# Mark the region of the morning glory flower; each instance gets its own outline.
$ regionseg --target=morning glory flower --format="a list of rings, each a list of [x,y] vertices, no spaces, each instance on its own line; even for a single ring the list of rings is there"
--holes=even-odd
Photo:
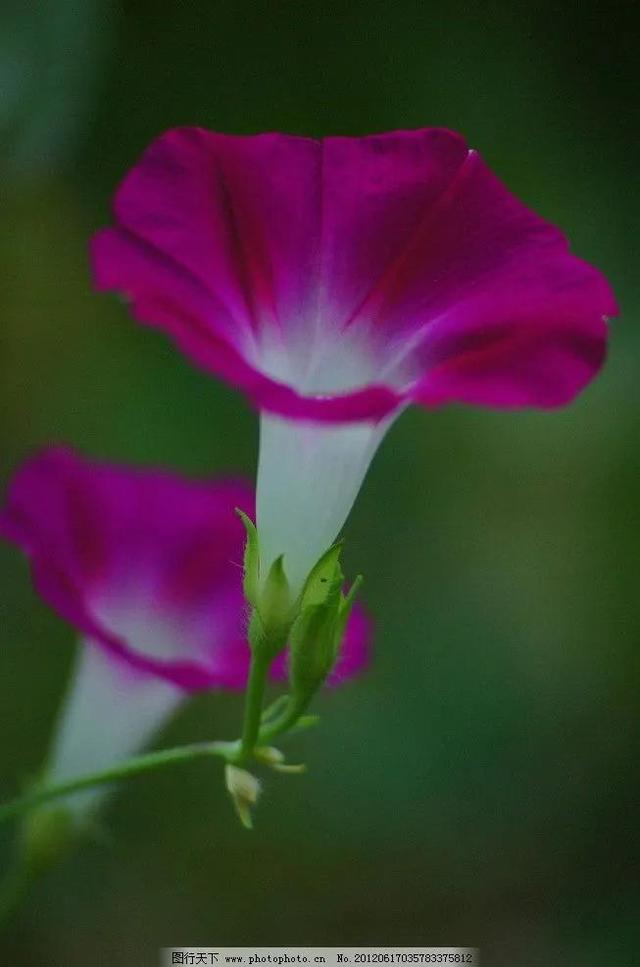
[[[143,470],[88,461],[67,448],[52,447],[27,460],[11,481],[5,508],[0,513],[0,535],[19,546],[30,560],[35,587],[43,599],[78,632],[81,647],[44,778],[52,785],[108,768],[140,750],[189,693],[213,689],[245,689],[250,661],[241,568],[245,532],[234,508],[252,513],[255,499],[249,486],[238,480],[195,482],[158,470]],[[338,661],[328,681],[335,684],[356,673],[367,661],[370,625],[361,608],[353,608]],[[96,788],[72,795],[68,803],[81,815],[94,806],[105,792]],[[284,654],[273,664],[272,679],[287,679],[287,662]]]
[[[450,403],[503,407],[556,407],[568,403],[597,373],[605,357],[607,318],[617,313],[614,297],[602,274],[572,254],[562,233],[517,201],[458,134],[438,129],[396,132],[360,138],[332,137],[320,140],[269,133],[250,137],[220,135],[196,127],[169,131],[152,144],[124,180],[115,197],[113,226],[96,234],[92,252],[97,286],[125,294],[138,321],[164,329],[196,364],[243,390],[262,412],[257,494],[257,519],[263,575],[281,553],[293,591],[299,590],[313,564],[339,533],[381,439],[400,412],[411,403],[431,408]]]

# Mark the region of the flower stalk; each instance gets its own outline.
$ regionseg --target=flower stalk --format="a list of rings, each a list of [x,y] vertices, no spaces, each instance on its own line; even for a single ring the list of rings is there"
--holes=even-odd
[[[270,662],[261,655],[253,654],[245,702],[245,708],[243,728],[240,749],[242,758],[249,759],[252,755],[259,736],[266,680]]]
[[[85,775],[63,783],[33,787],[31,791],[0,806],[0,824],[10,821],[30,812],[43,805],[93,787],[109,784],[200,759],[220,758],[230,764],[236,764],[247,760],[272,739],[296,728],[305,728],[317,723],[317,717],[302,715],[305,710],[301,703],[294,702],[287,696],[281,696],[286,702],[277,701],[283,707],[280,713],[260,728],[253,743],[251,754],[244,752],[240,741],[219,741],[196,743],[160,750],[130,758],[109,769]]]
[[[218,741],[196,743],[152,752],[128,758],[108,768],[57,783],[36,785],[26,794],[0,806],[0,824],[26,814],[33,830],[51,832],[47,818],[65,813],[39,812],[39,807],[79,792],[202,758],[220,758],[227,764],[227,787],[229,783],[229,767],[239,768],[254,760],[283,772],[301,772],[304,767],[286,765],[281,752],[268,746],[272,740],[293,730],[314,724],[318,719],[304,715],[313,697],[331,672],[337,657],[360,579],[356,580],[346,597],[342,592],[343,573],[340,564],[341,545],[333,545],[319,560],[308,576],[302,591],[293,603],[281,556],[274,562],[264,583],[260,581],[258,536],[250,519],[239,511],[247,532],[244,587],[247,600],[253,609],[248,631],[251,659],[241,739],[232,742]],[[291,645],[290,670],[290,694],[281,696],[267,709],[263,708],[266,684],[271,665],[290,640]],[[15,882],[8,885],[9,897],[26,887],[16,874]],[[239,814],[245,826],[249,826],[248,816],[249,804],[244,800]],[[238,795],[233,795],[238,809]]]
[[[0,806],[0,823],[6,822],[32,810],[41,805],[93,787],[112,783],[167,767],[193,761],[202,758],[220,757],[227,759],[237,754],[238,743],[228,742],[202,742],[152,752],[127,759],[108,769],[82,776],[62,783],[45,786],[37,786],[24,795]]]

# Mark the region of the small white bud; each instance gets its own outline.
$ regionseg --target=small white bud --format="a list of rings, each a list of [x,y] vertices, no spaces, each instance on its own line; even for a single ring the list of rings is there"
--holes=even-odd
[[[251,829],[253,825],[252,821],[251,810],[258,800],[261,790],[261,785],[258,779],[247,771],[233,765],[229,764],[225,767],[225,780],[227,789],[231,796],[241,822],[246,828]]]

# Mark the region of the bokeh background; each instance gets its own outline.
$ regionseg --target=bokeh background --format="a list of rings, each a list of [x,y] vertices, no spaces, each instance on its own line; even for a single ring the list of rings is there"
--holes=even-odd
[[[478,944],[488,966],[635,964],[640,943],[638,819],[640,436],[637,259],[637,22],[632,3],[469,3],[410,0],[192,0],[185,2],[78,0],[3,1],[0,22],[0,121],[2,200],[0,231],[0,466],[2,481],[31,449],[52,439],[67,441],[97,457],[157,464],[199,475],[231,470],[254,474],[257,418],[238,394],[191,368],[160,334],[134,326],[119,301],[92,293],[86,257],[89,235],[107,219],[112,188],[146,144],[163,129],[187,122],[238,133],[275,129],[319,135],[439,124],[461,130],[517,194],[569,234],[575,251],[607,272],[622,303],[606,370],[573,407],[557,412],[502,413],[459,408],[404,414],[377,456],[347,528],[346,568],[366,573],[365,601],[377,620],[375,663],[364,679],[318,701],[323,726],[289,743],[312,766],[306,777],[271,780],[252,836],[236,823],[216,771],[204,764],[155,775],[122,787],[104,817],[111,841],[87,846],[36,887],[0,954],[3,964],[55,967],[153,965],[163,944]],[[11,547],[0,549],[0,795],[10,797],[42,759],[73,655],[73,634],[33,596],[25,563]],[[237,733],[240,698],[213,693],[189,704],[159,739],[163,744]],[[7,858],[11,829],[0,828],[0,863]]]

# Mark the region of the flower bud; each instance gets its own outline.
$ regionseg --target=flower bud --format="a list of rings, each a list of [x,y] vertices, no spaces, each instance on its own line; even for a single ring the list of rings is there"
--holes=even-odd
[[[341,544],[336,544],[322,556],[310,573],[301,594],[299,611],[291,631],[290,679],[293,692],[303,700],[308,700],[322,684],[333,668],[340,648],[348,619],[360,581],[355,581],[347,597],[342,594],[343,573],[340,564]]]
[[[320,686],[331,670],[336,659],[339,642],[336,642],[337,614],[337,597],[323,604],[308,606],[296,620],[292,628],[291,637],[290,678],[292,690],[298,696],[310,697]]]
[[[253,826],[251,810],[256,803],[260,794],[261,787],[259,780],[249,772],[236,766],[228,764],[225,769],[225,780],[227,789],[232,799],[239,818],[244,827],[250,830]]]

